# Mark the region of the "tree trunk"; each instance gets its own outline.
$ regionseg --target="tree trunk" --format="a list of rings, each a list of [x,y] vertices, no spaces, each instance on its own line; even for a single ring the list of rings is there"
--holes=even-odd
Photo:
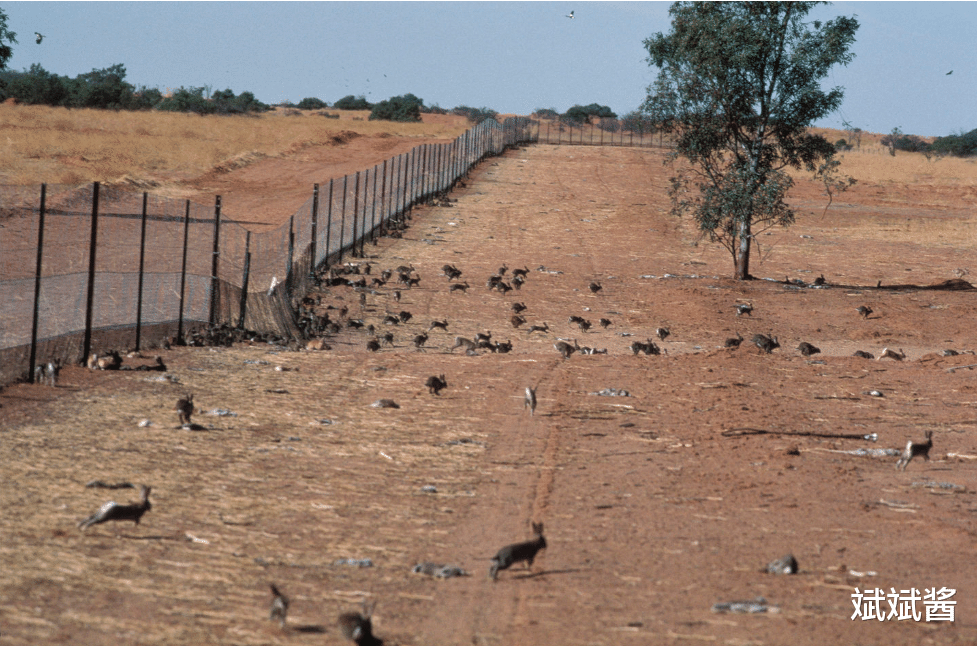
[[[735,273],[734,278],[738,280],[748,280],[753,278],[749,272],[749,265],[752,233],[751,232],[751,224],[749,220],[744,220],[739,223],[738,240],[735,257]]]

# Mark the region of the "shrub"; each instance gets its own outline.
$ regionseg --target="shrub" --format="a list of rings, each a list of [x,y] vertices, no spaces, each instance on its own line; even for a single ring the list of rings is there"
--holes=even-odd
[[[486,107],[476,108],[465,106],[457,106],[452,111],[453,114],[466,117],[470,123],[477,124],[488,119],[496,119],[499,114],[495,111]]]
[[[559,113],[555,109],[549,108],[543,109],[536,109],[533,114],[536,118],[543,119],[555,119],[559,117]]]
[[[383,120],[401,122],[421,122],[420,112],[424,102],[412,94],[408,94],[401,96],[393,97],[379,103],[374,106],[369,118],[371,120]]]
[[[327,107],[327,104],[318,98],[310,97],[301,100],[296,107],[306,110],[319,110]]]
[[[977,128],[966,133],[962,133],[955,135],[949,135],[945,137],[938,137],[931,146],[932,151],[938,154],[946,154],[963,157],[977,155]]]
[[[834,146],[837,151],[848,151],[852,149],[852,145],[848,144],[848,143],[843,137],[834,143]]]
[[[335,109],[348,110],[365,110],[372,109],[373,105],[368,102],[363,96],[355,97],[353,95],[349,95],[335,102],[334,107]]]
[[[594,103],[586,106],[574,105],[563,115],[564,119],[569,122],[579,124],[588,122],[590,117],[615,118],[618,116],[609,107],[599,105]]]

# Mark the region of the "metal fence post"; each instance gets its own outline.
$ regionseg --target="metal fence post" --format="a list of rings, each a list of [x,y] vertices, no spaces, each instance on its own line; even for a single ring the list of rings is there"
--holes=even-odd
[[[135,348],[136,352],[141,349],[141,338],[144,274],[145,250],[146,230],[148,215],[148,192],[144,192],[142,204],[139,267],[137,293],[136,333]]]
[[[217,195],[215,199],[215,215],[213,241],[212,262],[211,270],[212,274],[211,279],[211,308],[209,320],[212,325],[219,323],[219,311],[220,307],[219,288],[219,280],[218,276],[219,268],[219,252],[221,209],[221,196]]]
[[[375,241],[376,218],[377,202],[377,179],[379,164],[374,166],[373,181],[373,190],[371,214],[371,241]],[[361,256],[364,252],[364,248],[361,244]]]
[[[353,213],[352,232],[351,257],[356,257],[357,255],[356,247],[357,239],[357,224],[359,205],[360,171],[357,171],[354,186],[354,198]]]
[[[348,175],[344,175],[341,215],[341,224],[339,246],[339,257],[338,261],[341,265],[342,260],[344,241],[345,217]]]
[[[98,216],[99,182],[93,182],[92,212],[92,222],[90,239],[88,284],[87,291],[85,329],[83,347],[83,362],[86,361],[91,352],[91,344],[93,317],[94,289],[97,240]]]
[[[328,266],[328,260],[331,253],[331,221],[333,197],[333,190],[334,180],[330,178],[327,214],[327,222],[326,226],[327,230],[326,248],[324,258],[326,262],[326,266]]]
[[[313,193],[313,201],[311,213],[311,228],[310,265],[309,270],[310,274],[314,273],[316,268],[317,242],[317,223],[319,200],[319,184],[315,183]]]
[[[190,200],[186,200],[184,223],[184,236],[180,287],[179,298],[179,312],[178,321],[177,344],[184,345],[183,328],[186,272],[188,249],[190,209],[191,205]]]
[[[242,285],[242,291],[240,301],[240,315],[238,329],[245,329],[245,322],[247,302],[247,298],[249,283],[249,278],[251,258],[250,246],[251,232],[247,230],[246,235],[246,246],[243,270]]]
[[[286,268],[285,282],[290,293],[291,291],[291,287],[294,280],[293,270],[294,254],[294,242],[295,238],[294,231],[294,215],[290,217],[289,224],[288,252]]]
[[[29,367],[30,383],[37,383],[36,365],[37,337],[39,321],[39,301],[41,284],[43,240],[46,206],[46,184],[41,184],[38,238],[37,247],[33,313]]]

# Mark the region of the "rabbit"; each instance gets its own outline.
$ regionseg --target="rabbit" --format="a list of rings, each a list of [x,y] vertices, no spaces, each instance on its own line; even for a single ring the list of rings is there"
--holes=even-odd
[[[441,390],[446,388],[448,385],[444,373],[439,376],[431,376],[425,381],[425,386],[428,387],[430,394],[439,395]]]
[[[873,314],[873,310],[869,307],[865,305],[861,305],[856,310],[862,317],[867,319],[869,315]]]
[[[563,340],[555,342],[554,347],[561,355],[564,360],[568,359],[573,353],[579,349],[575,340],[573,346]]]
[[[589,284],[589,288],[591,292],[595,294],[601,290],[602,286],[599,281],[594,281]]]
[[[665,327],[658,327],[656,330],[656,334],[661,341],[664,341],[670,334],[670,330]]]
[[[737,316],[740,316],[744,314],[748,315],[752,317],[753,308],[752,304],[746,303],[734,305],[737,311]]]
[[[78,527],[83,530],[93,525],[111,521],[131,520],[138,526],[142,515],[152,508],[148,497],[152,488],[141,484],[141,499],[139,503],[121,505],[113,501],[107,502],[94,514],[79,523]]]
[[[803,356],[810,356],[821,352],[821,350],[815,346],[809,343],[805,342],[801,342],[797,348]]]
[[[769,354],[776,348],[781,347],[776,337],[773,337],[761,334],[755,334],[751,341],[762,351]]]
[[[341,614],[338,619],[338,625],[343,636],[360,646],[367,644],[382,644],[382,641],[373,636],[372,631],[372,613],[376,604],[367,604],[364,600],[362,614],[358,612],[349,612]]]
[[[738,332],[737,336],[728,338],[725,340],[724,347],[729,348],[738,348],[744,339]]]
[[[445,320],[439,320],[441,321],[436,320],[432,321],[428,331],[429,332],[436,328],[438,328],[446,332],[448,327],[448,322],[445,318]]]
[[[527,562],[527,568],[531,568],[533,562],[538,552],[547,546],[543,533],[543,524],[532,522],[532,528],[535,535],[534,540],[509,545],[501,548],[492,559],[492,564],[489,571],[489,575],[493,580],[497,580],[497,575],[500,570],[504,570],[518,562],[523,561]]]
[[[282,628],[284,628],[289,604],[288,598],[281,593],[275,584],[271,583],[270,588],[273,595],[273,599],[270,609],[270,620],[279,620]]]
[[[191,417],[194,411],[193,398],[193,394],[191,393],[180,399],[176,404],[175,409],[178,413],[181,426],[191,425]]]
[[[449,352],[453,352],[454,349],[461,347],[465,348],[466,351],[474,351],[477,346],[475,342],[468,339],[460,336],[456,336],[454,345],[449,349]]]
[[[528,328],[527,334],[531,334],[534,332],[541,332],[545,333],[549,331],[548,323],[545,322],[541,325],[533,325]]]
[[[534,416],[534,414],[537,404],[536,388],[526,386],[525,392],[524,409],[529,407],[531,416]]]
[[[910,440],[896,464],[896,470],[904,470],[910,461],[917,456],[922,456],[925,460],[929,461],[929,452],[933,445],[932,438],[932,431],[925,431],[926,442],[920,443],[915,443]]]

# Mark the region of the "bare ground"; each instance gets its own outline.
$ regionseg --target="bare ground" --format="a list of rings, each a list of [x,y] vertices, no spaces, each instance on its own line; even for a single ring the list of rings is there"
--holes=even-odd
[[[970,189],[948,195],[860,184],[825,215],[816,187],[802,184],[795,198],[800,224],[762,239],[755,275],[809,282],[823,273],[830,287],[816,290],[767,280],[731,282],[729,259],[720,248],[692,245],[692,230],[666,214],[666,173],[659,151],[545,146],[514,151],[479,168],[452,208],[418,209],[406,236],[367,249],[375,270],[411,263],[423,280],[396,304],[388,287],[370,296],[364,311],[346,287],[323,291],[322,301],[395,335],[394,346],[367,353],[365,332],[343,331],[325,352],[288,352],[267,346],[171,350],[162,355],[177,383],[151,380],[155,373],[65,371],[57,388],[21,385],[0,392],[0,461],[4,485],[0,498],[0,644],[229,644],[342,643],[334,618],[365,599],[376,601],[375,632],[389,644],[973,644],[977,638],[977,580],[973,575],[977,512],[977,356],[977,309],[972,291],[885,288],[897,284],[935,285],[977,267]],[[955,622],[852,620],[852,593],[857,589],[954,588]],[[81,533],[75,525],[109,499],[135,499],[135,492],[83,488],[90,479],[151,483],[153,508],[139,524],[98,525]],[[529,520],[544,521],[548,545],[529,572],[519,565],[488,580],[488,559],[504,544],[529,538]],[[894,460],[845,453],[858,448],[899,448],[934,431],[930,461],[914,460],[900,473]],[[478,330],[514,342],[511,354],[447,352],[456,334],[470,337]],[[487,292],[484,280],[503,264],[531,269],[522,291]],[[473,575],[441,581],[410,573],[413,564],[429,560],[461,565]],[[292,598],[287,629],[267,620],[270,580]],[[178,429],[174,401],[193,391],[202,431]],[[771,611],[750,615],[714,613],[713,603],[764,597]],[[663,356],[634,356],[628,346],[668,326]],[[552,346],[558,336],[609,352],[562,360]],[[548,322],[547,334],[512,329],[510,304],[524,301],[529,324]],[[440,268],[449,261],[461,268],[472,289],[451,294]],[[793,552],[801,572],[777,577],[761,571],[769,561]],[[748,343],[757,332],[776,335],[782,347],[767,356]],[[878,355],[886,347],[902,349],[906,361],[854,359],[856,348]],[[443,317],[450,333],[433,330],[423,352],[409,340]],[[522,390],[536,384],[540,401],[535,417],[522,408]],[[450,386],[439,396],[428,394],[424,379],[443,372]],[[384,326],[382,316],[404,310],[414,315],[407,324]],[[795,348],[803,340],[822,348],[821,354],[803,358]],[[586,334],[566,321],[572,314],[596,323]],[[737,332],[748,340],[737,351],[720,347]],[[378,398],[393,398],[401,409],[370,408]],[[737,302],[753,303],[753,316],[735,316]],[[626,389],[628,398],[595,395],[604,388]],[[879,442],[824,436],[875,434]],[[343,559],[371,559],[372,567],[344,565]],[[865,320],[854,309],[863,303],[874,310]]]

